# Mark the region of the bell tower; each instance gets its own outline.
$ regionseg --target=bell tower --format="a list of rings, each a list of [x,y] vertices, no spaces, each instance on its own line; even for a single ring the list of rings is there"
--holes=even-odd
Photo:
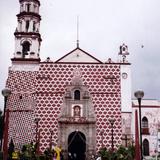
[[[12,62],[21,61],[40,61],[40,59],[39,55],[41,42],[42,41],[41,36],[39,32],[40,26],[41,17],[39,14],[40,1],[38,0],[19,0],[20,6],[20,12],[17,16],[18,25],[16,29],[14,34],[15,38],[15,48],[14,57],[12,58]]]

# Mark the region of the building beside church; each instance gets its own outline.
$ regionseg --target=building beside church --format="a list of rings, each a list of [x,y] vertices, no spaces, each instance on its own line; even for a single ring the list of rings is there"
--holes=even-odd
[[[130,70],[131,64],[127,61],[128,49],[124,43],[120,48],[119,55],[122,61],[114,62],[109,58],[107,62],[103,62],[94,57],[79,47],[78,40],[76,48],[59,59],[53,62],[49,57],[45,61],[41,61],[40,57],[41,35],[39,31],[41,18],[39,14],[40,0],[19,0],[20,6],[20,12],[17,16],[18,25],[14,34],[15,38],[15,49],[8,75],[6,86],[11,90],[11,94],[8,98],[6,112],[7,110],[6,121],[9,128],[5,131],[8,136],[7,143],[12,139],[16,147],[20,149],[24,144],[38,141],[41,153],[47,148],[53,145],[62,146],[66,158],[70,154],[76,154],[81,160],[88,159],[102,147],[111,148],[113,142],[115,148],[119,145],[126,143],[126,136],[130,141],[135,130],[131,127],[134,118],[132,115],[131,90],[131,72]],[[112,128],[113,134],[114,139],[112,139]],[[133,109],[136,107],[134,102]]]
[[[160,153],[160,116],[160,101],[152,99],[143,99],[142,101],[141,108],[142,128],[142,137],[143,151],[143,155],[146,156],[154,156]],[[134,120],[135,114],[135,110],[139,111],[138,110],[138,101],[136,100],[132,100],[132,109],[133,107],[132,115],[133,119],[132,128],[132,133],[135,133],[135,118]]]

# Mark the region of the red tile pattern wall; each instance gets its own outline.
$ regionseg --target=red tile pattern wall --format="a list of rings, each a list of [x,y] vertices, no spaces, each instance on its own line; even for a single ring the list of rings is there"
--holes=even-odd
[[[9,100],[7,106],[10,112],[9,113],[9,135],[10,139],[12,138],[16,146],[16,147],[21,148],[24,144],[29,143],[35,139],[35,126],[36,128],[34,121],[35,117],[36,97],[36,92],[35,94],[36,88],[36,78],[37,72],[33,72],[29,71],[30,72],[20,71],[9,71],[9,75],[7,81],[7,87],[11,89],[12,93],[8,100]]]
[[[54,131],[53,132],[52,141],[57,142],[58,134],[58,123],[57,119],[60,112],[60,108],[63,102],[63,95],[65,91],[66,85],[70,84],[73,74],[74,69],[79,68],[81,72],[81,74],[84,84],[88,86],[90,94],[92,95],[92,99],[95,110],[96,118],[96,140],[97,144],[96,146],[97,150],[101,147],[103,138],[103,145],[107,147],[111,147],[111,126],[108,119],[114,118],[116,120],[114,124],[114,144],[115,146],[121,143],[121,105],[120,66],[119,64],[70,64],[48,63],[40,63],[40,67],[38,72],[27,72],[9,71],[9,77],[7,81],[7,86],[12,89],[13,94],[10,98],[9,104],[15,104],[10,106],[10,110],[12,110],[10,118],[10,138],[13,134],[12,120],[14,116],[19,117],[18,121],[14,122],[19,126],[28,126],[32,131],[28,132],[27,127],[22,127],[18,131],[17,129],[18,135],[22,135],[21,142],[26,142],[26,135],[29,133],[34,136],[32,138],[28,138],[28,141],[35,139],[35,128],[34,117],[40,117],[39,125],[40,135],[40,147],[43,152],[47,146],[49,148],[50,138],[50,130]],[[22,95],[22,99],[20,99],[20,95]],[[19,110],[19,112],[13,111],[15,110]],[[102,138],[102,131],[104,136]]]

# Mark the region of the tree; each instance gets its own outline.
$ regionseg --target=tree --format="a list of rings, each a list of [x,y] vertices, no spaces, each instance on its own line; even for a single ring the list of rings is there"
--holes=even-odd
[[[99,152],[99,156],[100,155],[102,160],[111,160],[112,156],[112,155],[111,151],[107,150],[107,148],[101,148]]]
[[[20,159],[27,160],[35,160],[36,158],[36,144],[32,144],[34,143],[32,141],[31,143],[23,145],[20,156]]]

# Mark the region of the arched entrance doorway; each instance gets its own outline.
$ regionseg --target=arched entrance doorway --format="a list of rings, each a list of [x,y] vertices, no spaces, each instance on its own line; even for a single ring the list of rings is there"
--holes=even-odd
[[[76,132],[73,132],[69,135],[68,140],[68,160],[85,160],[86,144],[86,138],[84,134],[78,131],[74,131]]]
[[[146,139],[144,139],[143,144],[143,155],[145,156],[149,156],[149,141]]]

